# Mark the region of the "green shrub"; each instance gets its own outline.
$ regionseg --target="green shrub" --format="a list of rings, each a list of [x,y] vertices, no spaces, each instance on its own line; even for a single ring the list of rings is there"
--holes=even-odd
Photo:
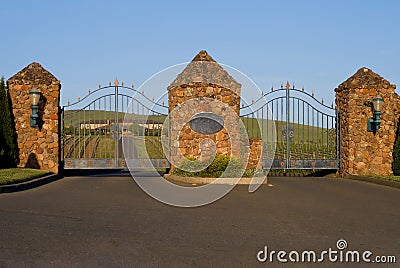
[[[394,144],[392,156],[393,156],[392,168],[394,175],[400,175],[400,120],[399,120],[397,128],[395,143]]]
[[[249,177],[247,178],[256,177],[263,176],[264,174],[263,170],[258,169],[254,168],[248,168],[250,169],[246,169],[243,174],[243,177]]]
[[[198,159],[193,157],[184,157],[179,161],[178,166],[178,167],[173,170],[172,174],[180,176],[191,177],[201,177],[204,172],[204,168],[201,166],[205,165]],[[194,171],[189,171],[192,170]]]
[[[207,166],[198,159],[191,157],[181,159],[177,167],[172,172],[173,175],[189,177],[216,177],[214,178],[223,177],[237,177],[242,175],[244,171],[240,159],[233,157],[232,158],[226,155],[217,154],[211,163]],[[191,172],[186,170],[201,170]],[[228,167],[229,164],[229,170],[226,170]]]

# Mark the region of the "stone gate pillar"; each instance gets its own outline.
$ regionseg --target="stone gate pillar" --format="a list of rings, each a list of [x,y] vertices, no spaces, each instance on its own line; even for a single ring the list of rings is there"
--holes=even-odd
[[[362,68],[335,89],[336,95],[336,105],[341,114],[341,127],[342,159],[343,173],[354,175],[385,175],[392,174],[392,154],[396,133],[399,116],[398,110],[399,97],[395,92],[396,86],[392,84],[374,72],[367,68]],[[372,101],[377,95],[378,89],[384,100],[382,112],[380,129],[375,133],[371,132],[367,132],[367,119],[373,117]]]
[[[12,77],[7,81],[8,91],[12,104],[12,113],[14,118],[19,152],[19,167],[23,167],[41,169],[57,173],[59,172],[59,155],[60,149],[59,138],[59,106],[61,85],[59,80],[46,70],[38,63],[34,62],[23,69]],[[32,128],[30,124],[31,104],[29,96],[29,92],[35,85],[41,93],[38,112],[39,116],[39,128]]]
[[[202,158],[212,154],[212,149],[210,144],[214,143],[216,153],[241,157],[232,152],[232,148],[240,148],[239,122],[238,118],[240,110],[240,98],[241,84],[234,80],[205,50],[199,52],[187,66],[168,87],[168,97],[170,117],[170,151],[171,157],[174,163],[180,162],[181,156],[188,157]],[[201,114],[212,113],[220,116],[224,126],[221,130],[215,133],[205,134],[200,133],[194,129],[190,122],[183,122],[194,115]]]

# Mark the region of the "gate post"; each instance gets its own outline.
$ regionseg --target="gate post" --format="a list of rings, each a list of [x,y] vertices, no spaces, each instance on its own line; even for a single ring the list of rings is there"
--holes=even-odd
[[[23,69],[12,77],[7,81],[8,91],[12,104],[12,111],[14,118],[17,135],[17,141],[19,153],[19,163],[18,167],[35,168],[50,171],[55,173],[59,172],[60,161],[59,108],[59,101],[61,85],[59,80],[46,70],[38,63],[34,62]],[[31,108],[31,103],[29,93],[35,86],[41,92],[38,107],[38,111],[39,119],[37,128],[31,126],[30,122]]]
[[[195,158],[206,157],[211,156],[212,148],[210,140],[214,142],[216,149],[216,153],[238,157],[238,151],[231,148],[240,148],[239,124],[236,117],[229,115],[229,112],[224,112],[226,108],[223,104],[230,108],[238,117],[240,113],[240,98],[241,84],[234,80],[207,52],[203,50],[198,53],[194,58],[168,87],[168,96],[170,119],[170,150],[171,158],[173,163],[178,163],[182,156],[186,157],[191,156]],[[219,115],[226,115],[225,124],[233,129],[232,133],[228,133],[225,128],[217,132],[208,134],[196,132],[192,127],[189,122],[184,122],[187,114],[200,114],[203,113],[211,113]],[[183,109],[178,113],[172,113],[175,109]],[[211,102],[210,99],[215,99],[215,102]]]
[[[369,69],[364,67],[360,69],[353,75],[335,89],[336,95],[336,104],[339,114],[339,122],[341,138],[342,166],[344,175],[348,174],[355,175],[385,175],[392,174],[392,154],[396,133],[400,100],[399,96],[395,92],[396,86],[390,83],[380,76]],[[379,90],[384,100],[380,129],[375,133],[367,131],[367,120],[373,116],[372,100],[376,97]]]

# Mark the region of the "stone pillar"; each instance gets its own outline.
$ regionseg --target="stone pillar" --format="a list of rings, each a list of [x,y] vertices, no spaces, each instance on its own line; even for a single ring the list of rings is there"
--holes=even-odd
[[[180,159],[180,155],[195,158],[204,157],[208,154],[212,154],[213,151],[209,143],[214,143],[216,153],[227,155],[231,155],[233,147],[239,148],[240,144],[238,116],[240,111],[240,95],[241,85],[237,82],[216,62],[208,55],[206,51],[200,51],[177,78],[174,80],[168,88],[168,95],[170,118],[170,151],[173,162],[177,163]],[[182,126],[182,121],[198,113],[206,113],[219,114],[224,121],[224,128],[217,133],[207,135],[201,134],[193,130],[188,122]],[[228,126],[231,133],[227,133]],[[241,157],[237,153],[236,157]]]
[[[20,161],[19,167],[33,168],[47,170],[55,173],[59,173],[59,163],[60,159],[59,154],[60,150],[59,123],[59,106],[61,85],[59,80],[46,70],[38,63],[34,62],[23,69],[12,77],[7,81],[8,91],[12,104],[12,112],[14,117]],[[34,86],[35,84],[37,89],[42,92],[39,103],[39,128],[32,128],[30,124],[31,104],[29,96],[29,92]]]
[[[385,175],[392,174],[392,154],[396,133],[399,116],[398,111],[399,97],[395,92],[396,86],[392,84],[374,72],[367,68],[362,68],[335,89],[336,95],[336,105],[341,114],[342,156],[343,173],[354,175]],[[367,132],[367,119],[373,117],[372,99],[377,96],[378,89],[385,102],[383,106],[380,129],[375,133],[371,132]]]
[[[247,164],[246,169],[256,168],[258,169],[262,169],[261,157],[262,155],[262,140],[258,138],[253,138],[249,140],[249,144],[250,150]]]

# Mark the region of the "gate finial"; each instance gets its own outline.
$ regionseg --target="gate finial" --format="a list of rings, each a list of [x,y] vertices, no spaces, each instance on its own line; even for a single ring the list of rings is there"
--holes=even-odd
[[[272,85],[271,90],[272,91],[274,91],[274,87]]]
[[[119,82],[117,78],[116,78],[114,82],[114,85],[117,86],[118,86]]]
[[[288,81],[287,81],[286,85],[286,89],[290,89],[290,85]]]

